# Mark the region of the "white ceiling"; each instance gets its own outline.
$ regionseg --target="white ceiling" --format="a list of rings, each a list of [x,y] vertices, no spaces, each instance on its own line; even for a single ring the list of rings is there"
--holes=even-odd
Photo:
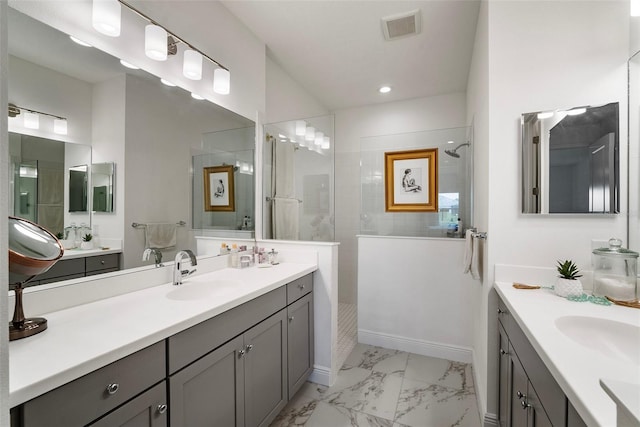
[[[476,0],[376,1],[344,0],[340,1],[302,0],[225,0],[221,2],[267,45],[267,55],[330,110],[334,110],[385,102],[465,91],[472,53],[480,2]],[[417,35],[390,41],[384,40],[380,18],[410,11],[420,8],[423,30]],[[383,95],[376,90],[384,84],[393,87],[390,93]]]

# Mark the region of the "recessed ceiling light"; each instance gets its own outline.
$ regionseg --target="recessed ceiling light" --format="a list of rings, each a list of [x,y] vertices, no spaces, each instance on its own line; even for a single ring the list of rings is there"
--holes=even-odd
[[[542,112],[537,114],[537,118],[541,120],[544,119],[549,118],[554,116],[554,112],[552,111],[548,111],[550,112]]]
[[[71,36],[69,36],[72,41],[82,46],[88,47],[92,47],[93,46],[88,43],[87,43],[75,37],[70,35]]]
[[[567,114],[571,116],[579,115],[584,113],[586,112],[586,108],[577,108],[567,111]]]
[[[391,87],[387,86],[383,86],[379,88],[379,92],[382,93],[387,93],[391,91]]]
[[[448,142],[447,140],[447,144],[452,144],[455,142],[453,140],[449,140]]]
[[[125,66],[124,67],[136,70],[140,68],[126,61],[122,60],[120,60],[121,65]]]
[[[197,100],[204,100],[205,98],[197,94],[192,92],[191,95],[191,97]]]
[[[169,81],[165,79],[162,78],[160,79],[163,84],[171,87],[177,86],[176,85]]]

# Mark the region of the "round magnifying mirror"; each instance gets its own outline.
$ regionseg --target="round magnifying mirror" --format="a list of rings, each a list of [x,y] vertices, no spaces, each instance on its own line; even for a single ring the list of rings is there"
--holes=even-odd
[[[39,225],[24,219],[10,216],[9,221],[8,239],[9,255],[9,266],[10,278],[15,291],[15,306],[13,319],[10,325],[10,340],[22,338],[33,335],[46,329],[47,321],[43,318],[34,318],[26,319],[23,312],[22,297],[23,285],[38,275],[47,271],[62,257],[64,250],[61,244],[53,234]]]

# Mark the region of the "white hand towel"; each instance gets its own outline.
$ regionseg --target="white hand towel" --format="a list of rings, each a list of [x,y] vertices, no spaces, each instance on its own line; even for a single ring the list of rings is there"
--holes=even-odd
[[[176,234],[177,225],[174,223],[153,223],[151,224],[147,224],[145,230],[146,248],[159,249],[163,249],[175,247],[177,238]]]
[[[467,229],[465,236],[465,250],[463,264],[463,273],[467,273],[470,272],[473,253],[473,234],[472,230]]]
[[[473,279],[479,280],[481,279],[480,266],[481,261],[480,246],[480,239],[475,237],[472,238],[473,244],[470,270],[470,272]]]

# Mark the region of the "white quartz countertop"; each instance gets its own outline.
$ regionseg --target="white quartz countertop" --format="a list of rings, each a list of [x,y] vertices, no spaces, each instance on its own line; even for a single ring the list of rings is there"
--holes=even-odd
[[[317,266],[313,264],[282,263],[271,268],[224,269],[184,279],[184,284],[180,287],[169,283],[46,314],[48,329],[34,336],[10,342],[9,348],[10,362],[10,408],[18,405],[68,382],[210,318],[246,302],[316,270]],[[167,294],[181,287],[201,286],[209,281],[233,282],[233,288],[196,299],[178,300],[168,298]]]
[[[636,360],[638,354],[630,354],[626,357],[616,357],[611,353],[607,355],[606,345],[599,341],[597,336],[593,336],[592,344],[587,346],[564,334],[557,326],[556,319],[567,316],[589,317],[640,326],[640,310],[618,306],[602,306],[587,302],[573,302],[558,296],[548,289],[530,290],[519,290],[512,287],[512,283],[498,282],[494,286],[513,316],[547,367],[577,411],[588,426],[616,427],[616,404],[607,394],[600,384],[601,379],[634,383],[640,387],[640,361]],[[640,350],[640,335],[627,337]],[[592,337],[584,336],[579,339],[588,342]]]
[[[65,249],[63,254],[62,259],[69,259],[86,257],[93,256],[103,255],[117,253],[121,253],[123,249],[100,249],[102,248],[90,249],[85,250],[78,248],[73,249]]]

